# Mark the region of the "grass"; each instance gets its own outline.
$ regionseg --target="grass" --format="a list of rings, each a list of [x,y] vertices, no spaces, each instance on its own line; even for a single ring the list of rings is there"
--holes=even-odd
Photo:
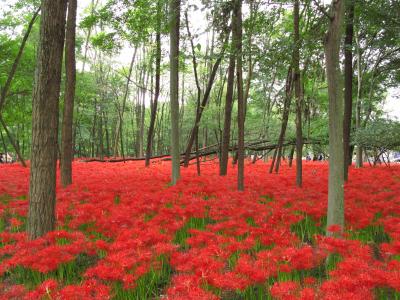
[[[127,300],[132,300],[130,299],[138,300],[155,299],[159,299],[163,293],[165,288],[168,284],[170,280],[172,274],[172,270],[169,264],[168,259],[165,255],[161,255],[158,259],[160,263],[161,267],[158,269],[153,268],[146,274],[138,279],[135,283],[137,287],[130,289],[125,289],[120,281],[114,284],[114,299]]]
[[[175,237],[173,243],[180,245],[181,250],[187,250],[190,246],[186,243],[187,237],[188,239],[191,235],[188,231],[191,229],[204,230],[208,224],[211,224],[215,222],[215,221],[208,217],[202,218],[197,218],[191,217],[185,224],[185,225],[176,232]]]

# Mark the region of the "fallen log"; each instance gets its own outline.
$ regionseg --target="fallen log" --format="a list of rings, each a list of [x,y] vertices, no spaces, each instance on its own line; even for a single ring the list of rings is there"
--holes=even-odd
[[[264,151],[266,150],[270,151],[276,148],[279,144],[270,144],[258,146],[257,145],[268,143],[271,141],[265,140],[259,141],[254,141],[246,143],[244,149],[254,151]],[[189,161],[194,159],[214,154],[216,154],[220,151],[219,144],[214,144],[209,146],[201,148],[198,153],[192,152]],[[108,159],[90,158],[79,161],[83,162],[108,162],[112,163],[114,162],[137,161],[144,161],[146,157],[127,157],[123,158],[112,158]],[[170,154],[163,154],[162,155],[152,156],[150,160],[159,159],[162,161],[170,161],[171,159]],[[304,141],[303,144],[319,144],[322,142],[318,141],[308,140],[310,141]],[[295,145],[296,141],[289,141],[285,143],[284,142],[283,146]],[[230,152],[237,151],[237,145],[235,145],[231,147],[229,149]],[[181,152],[180,156],[183,158],[186,154]],[[184,164],[184,159],[181,159],[181,164]]]

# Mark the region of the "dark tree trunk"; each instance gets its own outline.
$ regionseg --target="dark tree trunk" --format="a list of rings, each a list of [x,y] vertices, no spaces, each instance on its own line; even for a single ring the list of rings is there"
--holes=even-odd
[[[95,155],[95,142],[96,132],[97,114],[97,100],[95,97],[94,102],[94,107],[93,124],[91,134],[91,156],[94,157]]]
[[[353,88],[353,53],[352,49],[353,43],[353,34],[354,28],[353,24],[354,16],[354,0],[349,0],[346,8],[347,12],[346,21],[346,32],[344,50],[345,59],[344,66],[345,85],[344,104],[343,134],[344,156],[344,180],[347,181],[348,179],[348,168],[351,163],[352,158],[351,156],[350,137],[352,116]]]
[[[120,112],[116,130],[114,144],[114,155],[115,157],[118,153],[118,141],[120,138],[123,125],[123,117],[125,109],[127,99],[129,94],[129,85],[130,83],[133,66],[135,60],[137,49],[137,47],[135,47],[134,52],[132,56],[128,73],[127,80],[125,85],[124,96],[123,96],[121,112]],[[122,145],[121,146],[121,153],[123,152]]]
[[[18,141],[15,141],[11,133],[7,127],[6,123],[5,123],[1,114],[0,112],[0,123],[3,127],[6,132],[6,134],[17,155],[17,156],[23,167],[25,167],[27,166],[23,157],[19,149],[19,146]]]
[[[191,134],[195,134],[195,148],[196,154],[197,172],[199,176],[200,174],[200,160],[198,156],[198,133],[199,125],[197,122],[197,120],[200,120],[201,109],[200,105],[201,97],[201,89],[197,71],[197,62],[195,54],[195,49],[189,26],[188,15],[186,10],[185,14],[185,18],[187,31],[190,42],[192,54],[193,69],[197,91],[197,96],[196,117],[195,119],[196,121],[195,126]],[[190,150],[188,145],[187,151],[188,149],[189,151],[188,155],[189,154],[190,156],[191,148],[191,136],[189,140]],[[189,161],[185,154],[185,166],[188,166]]]
[[[180,177],[180,155],[179,132],[179,38],[180,16],[180,0],[170,0],[170,7],[169,5],[170,13],[170,95],[171,117],[171,145],[172,167],[171,185],[175,185]]]
[[[187,167],[189,162],[190,155],[195,139],[195,138],[198,133],[199,125],[204,109],[208,102],[211,91],[218,69],[223,57],[225,48],[223,48],[219,56],[214,64],[209,78],[207,84],[201,103],[201,105],[199,109],[196,113],[195,123],[191,132],[188,143],[186,148],[184,162],[184,166]],[[226,33],[226,39],[224,45],[224,47],[227,41],[229,37],[229,32],[227,28]]]
[[[245,101],[243,93],[242,61],[242,4],[241,0],[236,0],[234,6],[234,12],[236,20],[236,24],[234,24],[235,32],[234,30],[235,42],[237,49],[237,53],[236,60],[237,58],[236,71],[237,83],[238,105],[238,171],[238,190],[243,192],[244,188],[244,134],[245,112]]]
[[[273,155],[272,161],[270,167],[269,173],[272,173],[275,166],[275,172],[278,172],[279,168],[282,150],[283,143],[285,136],[289,115],[292,95],[293,81],[293,74],[292,69],[293,68],[289,67],[286,82],[285,95],[283,111],[282,122],[280,134],[278,139],[278,143]]]
[[[289,154],[288,161],[289,167],[292,167],[293,158],[295,150],[295,146],[293,146],[293,148],[292,146]]]
[[[303,144],[302,121],[302,104],[300,74],[300,69],[299,65],[300,57],[300,47],[299,22],[300,17],[299,14],[299,0],[295,0],[294,5],[294,49],[293,54],[294,76],[294,83],[296,102],[296,184],[298,187],[302,187],[302,152]]]
[[[7,146],[5,142],[5,140],[1,129],[0,132],[0,137],[2,142],[3,148],[4,153],[7,153]]]
[[[35,77],[35,85],[33,93],[32,110],[32,134],[31,157],[30,184],[29,207],[27,225],[29,239],[35,239],[54,229],[55,225],[56,179],[57,145],[60,88],[65,29],[65,21],[67,4],[67,0],[42,0],[42,10],[39,41]]]
[[[61,168],[61,182],[64,187],[72,184],[72,171],[73,151],[72,136],[73,116],[76,78],[75,42],[76,20],[77,4],[77,0],[68,0],[68,9],[67,24],[65,46],[65,68],[66,76],[65,87],[64,108],[62,126],[61,149],[61,162],[60,160]]]
[[[224,125],[221,150],[220,175],[223,176],[227,174],[227,169],[229,157],[230,134],[231,126],[231,119],[233,104],[234,76],[235,78],[235,62],[236,58],[235,53],[235,40],[232,35],[232,45],[229,60],[227,87],[225,103]],[[235,21],[233,15],[232,17],[232,25]]]

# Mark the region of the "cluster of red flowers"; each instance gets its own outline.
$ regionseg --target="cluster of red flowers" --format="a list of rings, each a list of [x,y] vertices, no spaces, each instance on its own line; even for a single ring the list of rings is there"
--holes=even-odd
[[[182,178],[176,186],[169,186],[170,164],[165,162],[156,163],[146,169],[141,162],[117,163],[88,163],[74,162],[74,183],[67,188],[57,187],[57,230],[35,241],[28,241],[23,230],[28,208],[28,170],[16,165],[0,165],[0,213],[4,228],[0,235],[0,299],[38,299],[47,296],[53,299],[107,299],[115,296],[116,283],[120,283],[123,290],[134,290],[139,280],[149,273],[162,269],[162,263],[169,263],[173,275],[158,293],[169,299],[217,299],[236,292],[246,299],[252,299],[250,295],[258,289],[278,299],[372,299],[376,294],[376,288],[390,289],[392,293],[400,293],[400,168],[395,166],[358,169],[350,169],[350,180],[345,187],[346,225],[344,238],[325,237],[323,221],[326,214],[328,164],[308,161],[304,167],[304,188],[295,187],[295,170],[283,165],[279,174],[267,174],[268,165],[262,162],[246,164],[246,192],[236,192],[236,173],[233,166],[228,176],[218,177],[218,164],[214,162],[202,163],[202,176],[198,177],[194,166],[182,170]],[[83,268],[72,268],[80,280],[72,283],[59,275],[61,268],[75,264],[84,255],[93,259]],[[20,279],[15,281],[16,273],[28,270],[43,275],[41,282],[33,288]],[[336,259],[329,269],[327,261]],[[328,230],[336,231],[335,226]],[[160,256],[168,258],[161,261]]]

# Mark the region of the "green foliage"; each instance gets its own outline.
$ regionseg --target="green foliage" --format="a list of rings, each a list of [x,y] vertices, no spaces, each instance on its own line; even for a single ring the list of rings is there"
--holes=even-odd
[[[355,144],[359,144],[365,147],[382,148],[391,149],[395,149],[400,147],[400,122],[391,120],[377,119],[367,124],[366,128],[361,128],[356,131],[354,135],[354,140]]]

